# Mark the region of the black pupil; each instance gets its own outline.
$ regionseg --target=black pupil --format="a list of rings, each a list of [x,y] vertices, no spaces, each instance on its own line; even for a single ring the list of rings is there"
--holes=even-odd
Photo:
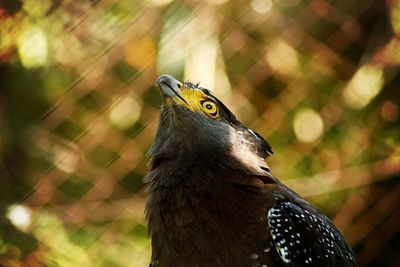
[[[206,104],[205,107],[210,110],[212,109],[212,105],[210,104]]]

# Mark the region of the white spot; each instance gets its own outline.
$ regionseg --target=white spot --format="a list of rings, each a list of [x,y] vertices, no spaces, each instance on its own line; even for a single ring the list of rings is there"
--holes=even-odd
[[[250,129],[247,130],[253,135],[258,138],[254,131]]]
[[[258,255],[255,253],[254,253],[250,255],[250,258],[254,260],[258,259]]]
[[[31,214],[29,210],[25,207],[21,205],[13,205],[8,208],[7,217],[15,227],[22,231],[27,231],[31,223]]]
[[[288,255],[287,251],[289,249],[285,246],[282,245],[286,242],[285,241],[284,239],[278,241],[276,240],[276,236],[272,235],[273,240],[276,242],[274,246],[278,254],[284,263],[290,263],[290,260],[288,259]],[[273,229],[271,225],[271,218],[273,217],[277,217],[277,213],[280,211],[274,208],[271,208],[268,212],[267,214],[269,227],[272,229]]]
[[[290,263],[290,260],[286,257],[288,257],[288,253],[284,250],[286,249],[279,247],[281,246],[276,246],[277,250],[278,253],[280,257],[284,263]]]
[[[269,12],[272,8],[273,4],[271,0],[254,0],[251,2],[251,6],[254,11],[260,14],[265,14]]]

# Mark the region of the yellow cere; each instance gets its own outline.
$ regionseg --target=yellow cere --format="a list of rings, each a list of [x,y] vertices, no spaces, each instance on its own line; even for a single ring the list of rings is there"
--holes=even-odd
[[[186,102],[186,104],[183,100],[176,96],[172,98],[172,101],[177,104],[185,106],[194,112],[201,112],[213,119],[219,119],[219,109],[216,102],[209,96],[205,94],[202,90],[198,89],[189,88],[183,85],[180,89],[180,95]]]

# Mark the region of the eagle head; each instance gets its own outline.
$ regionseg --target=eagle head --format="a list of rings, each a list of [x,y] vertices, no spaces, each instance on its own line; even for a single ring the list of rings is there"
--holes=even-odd
[[[170,175],[168,179],[164,178],[165,182],[182,177],[195,170],[205,171],[209,170],[232,173],[240,173],[244,175],[253,175],[262,176],[267,174],[269,170],[265,160],[272,152],[270,145],[256,132],[244,126],[224,104],[209,90],[189,82],[180,82],[170,75],[164,74],[158,78],[156,84],[161,94],[163,103],[161,110],[159,125],[155,139],[149,153],[151,159],[149,173],[144,180],[148,182],[163,179],[157,176]]]

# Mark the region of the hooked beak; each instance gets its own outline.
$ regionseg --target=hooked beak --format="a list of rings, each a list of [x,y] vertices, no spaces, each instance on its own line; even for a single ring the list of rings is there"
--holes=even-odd
[[[183,85],[182,83],[177,80],[172,76],[167,74],[163,74],[157,79],[156,84],[160,89],[161,93],[163,97],[171,98],[176,97],[180,98],[184,103],[188,105],[188,104],[185,100],[180,94],[180,89]]]

